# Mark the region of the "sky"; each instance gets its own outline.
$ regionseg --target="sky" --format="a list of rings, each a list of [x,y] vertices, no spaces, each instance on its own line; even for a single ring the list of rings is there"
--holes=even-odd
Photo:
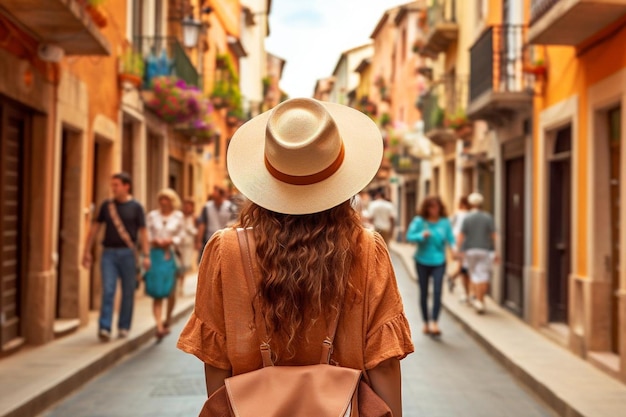
[[[316,80],[330,76],[342,52],[351,48],[371,42],[370,36],[385,10],[410,1],[406,0],[273,0],[270,15],[270,35],[266,40],[267,51],[286,60],[280,87],[291,97],[312,97]]]

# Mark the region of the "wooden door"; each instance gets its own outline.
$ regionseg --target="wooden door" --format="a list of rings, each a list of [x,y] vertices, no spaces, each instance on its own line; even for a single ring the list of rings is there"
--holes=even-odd
[[[407,228],[416,214],[417,202],[417,180],[410,180],[405,183],[405,207],[404,214],[405,212],[404,220],[404,224]]]
[[[552,159],[550,163],[549,202],[549,217],[548,228],[549,234],[548,265],[549,320],[555,322],[568,322],[568,309],[569,277],[571,270],[571,163],[570,159],[571,151],[571,126],[557,131]]]
[[[610,209],[611,233],[610,237],[611,245],[611,278],[612,282],[611,301],[611,350],[615,353],[619,354],[619,328],[620,324],[619,315],[619,300],[618,296],[620,268],[620,196],[620,172],[621,150],[621,109],[619,107],[608,112],[609,132],[610,162]]]
[[[148,153],[147,157],[148,169],[147,183],[148,189],[147,201],[146,206],[147,210],[152,210],[158,208],[158,203],[156,197],[162,187],[162,180],[163,160],[161,146],[162,148],[162,138],[149,132],[148,137]]]
[[[504,305],[510,310],[519,316],[523,315],[524,296],[523,289],[524,243],[524,226],[525,212],[524,191],[525,161],[523,156],[505,161],[505,199],[504,203],[505,211],[505,223],[503,256],[504,278]]]
[[[65,318],[62,313],[63,308],[64,284],[64,273],[68,272],[64,268],[66,260],[66,244],[67,236],[65,230],[67,226],[66,221],[66,215],[68,198],[68,194],[72,192],[67,183],[69,179],[70,171],[69,169],[70,165],[68,148],[69,146],[69,133],[66,129],[62,129],[62,142],[60,170],[61,182],[60,190],[61,192],[59,203],[58,221],[59,227],[57,247],[58,258],[57,261],[57,271],[56,278],[57,282],[56,297],[56,304],[55,319]]]
[[[0,346],[2,350],[9,350],[21,341],[21,328],[22,310],[21,305],[23,270],[23,239],[24,234],[23,213],[24,208],[23,201],[24,189],[23,185],[24,175],[24,145],[28,139],[29,129],[29,115],[0,100],[0,237],[2,243],[0,249]]]
[[[176,159],[169,157],[169,168],[168,183],[168,187],[174,190],[181,196],[183,195],[183,178],[182,178],[184,170],[182,162]]]

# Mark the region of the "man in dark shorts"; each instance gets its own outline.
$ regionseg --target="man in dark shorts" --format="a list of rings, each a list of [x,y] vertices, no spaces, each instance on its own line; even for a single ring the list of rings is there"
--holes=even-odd
[[[130,195],[132,182],[130,176],[125,173],[119,173],[112,176],[111,187],[113,196],[113,200],[106,200],[101,206],[97,217],[93,222],[88,234],[82,263],[85,268],[90,268],[93,262],[91,248],[100,228],[104,223],[105,229],[103,243],[104,249],[101,260],[102,298],[100,313],[98,337],[103,341],[109,341],[111,337],[112,320],[116,287],[118,276],[121,282],[122,293],[120,310],[118,320],[118,337],[123,338],[127,336],[131,325],[137,275],[136,254],[138,237],[141,241],[142,267],[147,271],[150,267],[149,247],[145,223],[145,216],[143,206]],[[116,214],[111,211],[110,202],[114,203]]]

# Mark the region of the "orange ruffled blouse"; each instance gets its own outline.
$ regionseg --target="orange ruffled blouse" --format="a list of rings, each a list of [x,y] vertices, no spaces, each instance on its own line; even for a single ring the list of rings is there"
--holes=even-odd
[[[225,229],[216,233],[207,244],[199,269],[195,308],[178,341],[178,348],[197,357],[205,363],[220,369],[231,370],[234,376],[262,368],[259,338],[256,334],[251,298],[247,286],[240,254],[237,235],[235,229]],[[406,319],[387,247],[380,235],[364,229],[359,239],[360,254],[352,269],[350,281],[334,344],[334,352],[332,358],[342,366],[364,370],[372,369],[385,360],[392,358],[401,359],[414,351],[409,325]],[[295,354],[292,358],[279,358],[277,365],[307,365],[319,363],[323,341],[326,335],[326,320],[322,319],[314,322],[304,336],[298,337],[293,346]],[[255,265],[255,278],[260,276],[258,266]]]

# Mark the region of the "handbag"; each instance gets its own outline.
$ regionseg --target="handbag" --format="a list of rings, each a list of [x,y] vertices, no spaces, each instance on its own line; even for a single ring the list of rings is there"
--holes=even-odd
[[[152,248],[150,252],[151,268],[144,274],[145,291],[148,296],[156,299],[160,299],[169,297],[174,288],[176,279],[177,267],[174,257],[172,253],[168,260],[165,259],[165,250],[156,248]]]
[[[336,314],[329,323],[326,337],[321,345],[321,356],[319,364],[302,366],[275,366],[264,320],[258,312],[262,311],[253,276],[252,257],[251,253],[255,253],[254,239],[246,229],[238,228],[237,232],[248,289],[253,298],[254,314],[257,335],[260,340],[260,352],[264,366],[257,370],[227,378],[224,385],[213,393],[206,401],[200,413],[200,417],[296,417],[301,416],[332,417],[391,417],[392,413],[387,405],[369,386],[363,379],[367,377],[361,370],[343,367],[331,363],[333,345],[342,306],[340,305]]]

